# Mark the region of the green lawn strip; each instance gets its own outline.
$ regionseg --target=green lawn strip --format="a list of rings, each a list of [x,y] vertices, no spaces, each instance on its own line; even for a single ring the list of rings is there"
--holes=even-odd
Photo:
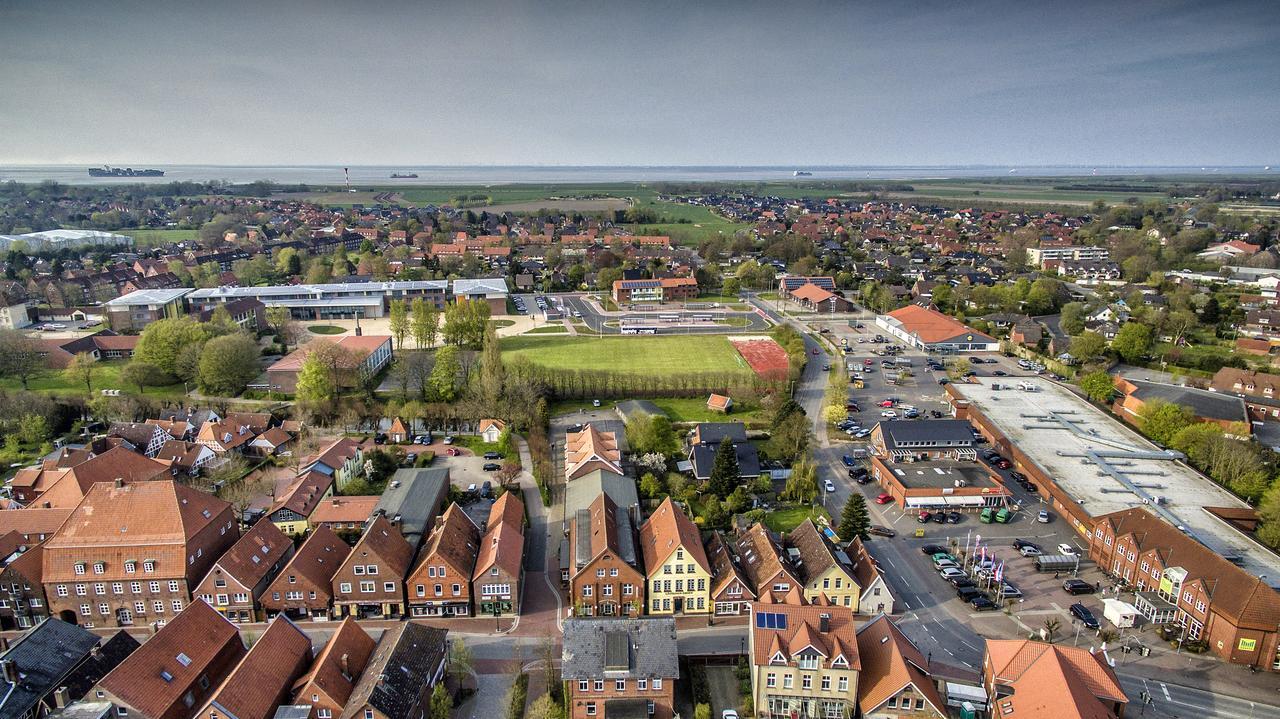
[[[557,334],[566,336],[569,334],[568,330],[558,323],[554,325],[546,325],[535,327],[520,334]]]
[[[341,327],[330,325],[311,325],[306,328],[310,333],[321,335],[333,335],[344,334],[347,330]]]
[[[739,362],[739,355],[724,336],[681,335],[657,336],[581,336],[562,338],[521,335],[502,339],[501,345],[504,356],[511,358],[523,356],[535,364],[550,368],[596,370],[638,374],[644,373],[673,374],[704,372],[747,372]]]
[[[760,419],[762,415],[760,408],[755,405],[744,403],[739,404],[736,400],[732,411],[728,414],[707,409],[706,398],[655,398],[650,401],[665,413],[674,422],[680,423],[738,421],[749,422]]]
[[[86,389],[84,384],[66,377],[61,370],[47,370],[29,379],[28,386],[31,391],[63,395],[86,395]],[[120,378],[120,372],[127,362],[123,360],[110,360],[95,363],[91,382],[93,394],[98,395],[102,389],[119,389],[124,394],[137,395],[137,386],[124,384]],[[179,397],[183,395],[183,386],[180,382],[171,385],[146,388],[143,396],[158,397]],[[0,389],[11,390],[22,390],[22,384],[17,378],[1,378]]]
[[[782,507],[767,513],[764,519],[766,526],[776,532],[789,532],[807,519],[812,519],[816,522],[819,517],[829,519],[829,515],[822,507],[806,505],[804,506],[792,506]]]
[[[513,447],[510,452],[504,453],[498,443],[485,442],[479,435],[454,435],[453,445],[467,448],[477,456],[482,456],[489,452],[497,452],[503,454],[504,460],[512,461],[519,464],[519,458],[518,451]]]

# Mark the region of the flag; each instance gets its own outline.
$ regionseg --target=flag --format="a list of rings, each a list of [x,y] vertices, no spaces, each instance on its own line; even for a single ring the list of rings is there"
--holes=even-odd
[[[1004,564],[1004,561],[1002,560],[996,569],[995,574],[995,581],[998,583],[1002,581]]]

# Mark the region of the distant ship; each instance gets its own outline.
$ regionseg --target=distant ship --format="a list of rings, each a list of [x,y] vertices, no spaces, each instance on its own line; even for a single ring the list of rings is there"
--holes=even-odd
[[[393,179],[415,179],[419,177],[417,173],[393,173],[389,176]]]
[[[109,166],[104,166],[100,168],[88,168],[88,174],[92,177],[129,178],[136,177],[163,177],[165,173],[162,170],[152,169],[114,168]]]
[[[806,171],[797,170],[793,172],[793,176],[795,177],[812,176],[812,172]]]

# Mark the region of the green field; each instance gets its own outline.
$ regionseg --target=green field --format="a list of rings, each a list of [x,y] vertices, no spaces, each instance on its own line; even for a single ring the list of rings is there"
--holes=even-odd
[[[758,406],[738,401],[735,397],[735,405],[732,412],[728,414],[713,411],[707,408],[706,398],[657,398],[648,400],[664,412],[674,422],[705,422],[740,421],[749,423],[758,419],[763,419],[763,413]]]
[[[505,360],[523,356],[534,364],[555,369],[603,370],[636,374],[658,374],[667,375],[698,372],[750,372],[749,367],[725,336],[645,336],[631,337],[609,336],[583,336],[565,337],[531,336],[526,334],[502,339],[501,346]]]
[[[30,390],[34,392],[45,392],[64,396],[73,395],[83,396],[86,392],[84,384],[70,379],[59,370],[49,370],[31,378],[28,384]],[[101,389],[122,389],[124,394],[137,394],[137,387],[122,383],[120,379],[120,372],[127,362],[119,359],[119,361],[102,361],[95,364],[92,380],[93,393],[97,395]],[[178,383],[173,385],[147,388],[143,396],[158,397],[178,397],[183,395],[183,385]],[[9,390],[22,390],[21,382],[14,378],[0,378],[0,389]]]
[[[183,230],[167,229],[163,230],[148,229],[144,230],[120,230],[120,234],[125,234],[134,238],[136,246],[140,248],[148,248],[161,246],[171,243],[196,240],[198,234],[197,230]]]
[[[306,328],[311,334],[326,335],[333,335],[344,334],[347,330],[339,326],[327,325],[311,325]]]

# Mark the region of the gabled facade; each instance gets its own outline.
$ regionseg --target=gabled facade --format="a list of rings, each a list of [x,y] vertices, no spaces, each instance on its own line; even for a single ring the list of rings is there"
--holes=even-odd
[[[711,610],[710,594],[712,575],[698,529],[669,496],[641,527],[640,540],[647,576],[647,613],[652,614],[704,614]]]
[[[332,476],[323,472],[307,471],[288,489],[284,497],[278,500],[268,513],[267,519],[287,535],[298,536],[306,533],[311,527],[309,516],[322,501],[332,496],[334,492],[334,481]]]
[[[803,591],[806,601],[814,604],[823,595],[831,604],[852,610],[856,609],[861,593],[850,559],[844,551],[833,546],[809,519],[788,535],[788,543],[795,552],[790,552],[803,582]]]
[[[404,614],[404,579],[414,552],[407,542],[385,517],[378,515],[370,524],[332,578],[331,582],[336,618],[345,614],[368,618],[381,618],[398,617]]]
[[[887,616],[880,615],[860,628],[857,633],[858,651],[861,663],[858,685],[858,700],[862,716],[868,719],[947,719],[949,712],[944,700],[938,691],[936,680],[931,676],[928,659]]]
[[[562,674],[568,689],[567,719],[626,719],[644,717],[655,719],[673,719],[675,684],[679,677],[675,624],[673,617],[645,617],[628,619],[574,618],[565,621],[562,657]]]
[[[331,476],[338,491],[342,490],[349,482],[363,471],[364,457],[359,443],[349,438],[339,438],[325,446],[302,468],[302,472],[318,472]]]
[[[259,521],[236,542],[226,553],[222,555],[196,587],[193,594],[210,605],[234,623],[256,622],[262,619],[258,603],[271,581],[294,554],[294,544],[271,522]]]
[[[332,579],[352,549],[331,530],[321,527],[310,535],[269,586],[259,602],[269,617],[282,613],[293,618],[309,617],[318,621],[329,617],[332,597]]]
[[[309,669],[294,685],[292,693],[293,705],[309,707],[307,719],[331,719],[341,714],[376,645],[375,641],[350,617],[346,617],[342,622],[321,651]]]
[[[575,616],[639,616],[645,608],[645,576],[640,570],[631,519],[627,511],[616,506],[607,494],[602,493],[587,508],[578,510],[570,526],[569,547],[569,598]]]
[[[801,716],[837,719],[856,715],[861,664],[852,613],[834,607],[762,603],[755,603],[752,607],[749,629],[749,656],[752,666],[753,705],[758,713],[773,717]]]
[[[405,581],[411,615],[416,617],[429,616],[467,616],[471,614],[471,579],[479,549],[480,531],[458,504],[452,504],[436,521],[436,525],[420,552],[415,564]]]
[[[713,532],[705,546],[705,551],[712,568],[712,579],[710,587],[710,602],[715,616],[730,616],[748,613],[752,602],[757,599],[752,585],[740,567],[741,559],[736,552],[736,548],[719,532]]]
[[[524,541],[524,506],[517,491],[506,491],[491,508],[485,533],[481,540],[475,568],[472,575],[472,593],[475,598],[477,615],[496,616],[519,613],[523,573]]]
[[[741,567],[750,582],[759,601],[784,602],[792,592],[804,586],[795,568],[764,523],[758,523],[745,530],[740,531],[733,541],[741,563]]]

